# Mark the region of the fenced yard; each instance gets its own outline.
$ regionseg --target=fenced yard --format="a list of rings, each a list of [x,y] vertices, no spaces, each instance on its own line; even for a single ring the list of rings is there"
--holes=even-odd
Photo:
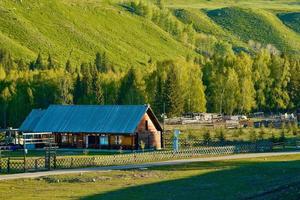
[[[37,171],[59,169],[92,167],[111,166],[133,164],[161,161],[176,159],[184,159],[205,156],[224,155],[241,153],[266,152],[273,151],[271,150],[278,147],[283,148],[283,144],[275,144],[278,146],[275,147],[273,143],[268,143],[265,142],[261,143],[240,144],[220,146],[206,146],[187,148],[177,151],[169,150],[145,152],[126,153],[122,153],[110,155],[101,155],[79,156],[59,156],[53,155],[49,157],[46,156],[42,157],[27,157],[29,158],[14,157],[2,158],[0,162],[0,171],[2,174],[13,173],[32,172]]]

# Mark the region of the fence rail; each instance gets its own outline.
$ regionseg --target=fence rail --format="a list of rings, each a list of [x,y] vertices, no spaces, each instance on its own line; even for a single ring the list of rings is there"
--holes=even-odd
[[[105,166],[122,165],[151,162],[167,160],[188,158],[204,156],[205,155],[221,155],[241,153],[260,152],[272,151],[272,143],[265,144],[257,144],[253,143],[251,144],[234,145],[222,146],[208,146],[196,147],[184,149],[177,151],[169,150],[146,152],[133,153],[125,154],[107,155],[97,156],[82,156],[78,157],[74,156],[63,157],[65,156],[54,156],[50,158],[50,162],[47,157],[30,158],[22,159],[2,158],[0,161],[0,173],[17,173],[29,171],[40,171],[52,169],[80,168],[87,167],[96,167]]]

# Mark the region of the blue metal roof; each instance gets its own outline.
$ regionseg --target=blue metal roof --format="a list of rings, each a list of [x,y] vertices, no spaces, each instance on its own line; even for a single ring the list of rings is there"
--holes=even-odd
[[[22,124],[20,128],[20,130],[25,132],[26,131],[32,131],[41,118],[45,112],[45,110],[39,109],[33,109]]]
[[[130,134],[134,132],[143,116],[147,111],[150,107],[147,105],[50,105],[33,129],[30,130],[33,132],[59,132],[82,133],[115,133]],[[25,122],[31,120],[29,115]],[[20,129],[22,131],[27,130],[22,128],[23,124]]]

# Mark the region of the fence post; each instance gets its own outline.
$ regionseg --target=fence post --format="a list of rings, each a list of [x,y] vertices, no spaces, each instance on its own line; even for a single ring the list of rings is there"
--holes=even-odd
[[[24,153],[24,172],[26,172],[26,166],[27,168],[26,161],[26,155]]]
[[[35,159],[35,169],[37,172],[38,168],[38,159]]]
[[[54,163],[53,166],[55,170],[56,168],[56,154],[55,154],[53,159]]]
[[[0,148],[0,173],[2,173],[2,153]]]
[[[7,161],[7,173],[10,173],[10,156]]]

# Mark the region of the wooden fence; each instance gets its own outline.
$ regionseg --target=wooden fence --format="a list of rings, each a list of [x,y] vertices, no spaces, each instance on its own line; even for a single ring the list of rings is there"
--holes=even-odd
[[[87,167],[91,167],[110,166],[143,163],[176,159],[180,159],[198,157],[208,155],[221,155],[241,153],[258,152],[264,152],[272,150],[272,143],[266,144],[248,144],[225,146],[202,147],[198,147],[185,149],[180,150],[176,152],[171,150],[144,152],[133,153],[125,154],[107,155],[99,156],[55,156],[50,158],[50,163],[45,157],[31,158],[22,159],[4,158],[0,159],[0,173],[16,173],[32,171],[40,171],[52,169],[80,168]]]

